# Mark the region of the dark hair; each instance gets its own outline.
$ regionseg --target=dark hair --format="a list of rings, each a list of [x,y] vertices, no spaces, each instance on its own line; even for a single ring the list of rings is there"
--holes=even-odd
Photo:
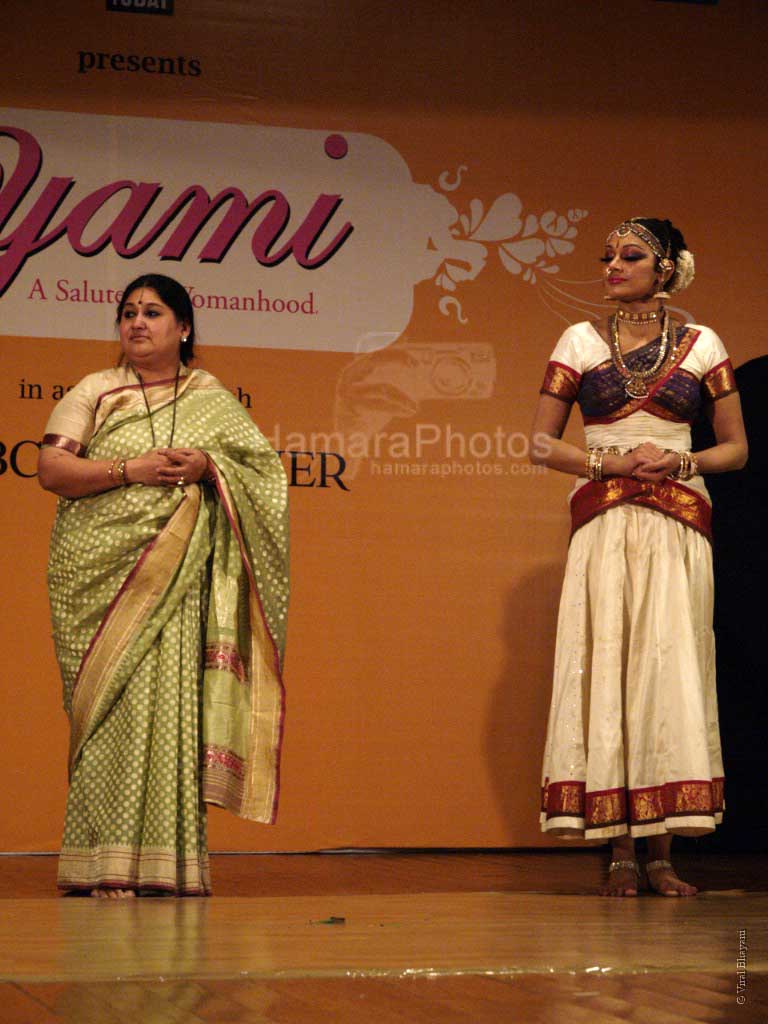
[[[636,222],[642,225],[657,238],[662,248],[676,264],[680,252],[688,248],[681,231],[673,225],[671,221],[667,219],[643,218],[635,218]],[[677,272],[676,270],[666,284],[672,286]],[[655,262],[658,270],[659,256]]]
[[[172,310],[178,321],[188,324],[187,340],[180,347],[180,360],[186,367],[194,357],[195,329],[194,310],[187,290],[175,280],[162,274],[148,273],[138,277],[127,285],[123,292],[117,308],[116,323],[119,325],[127,298],[136,290],[142,288],[151,288],[156,292],[164,304]]]

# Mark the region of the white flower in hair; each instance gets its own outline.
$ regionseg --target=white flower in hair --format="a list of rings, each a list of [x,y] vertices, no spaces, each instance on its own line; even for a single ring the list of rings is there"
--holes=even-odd
[[[675,272],[672,279],[669,283],[668,290],[676,293],[681,291],[688,287],[695,277],[695,263],[693,254],[689,250],[685,249],[680,251],[675,262]]]

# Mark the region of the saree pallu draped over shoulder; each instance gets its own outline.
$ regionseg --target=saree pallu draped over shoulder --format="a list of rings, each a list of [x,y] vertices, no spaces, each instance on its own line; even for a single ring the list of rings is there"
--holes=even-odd
[[[182,377],[176,399],[174,446],[204,449],[213,469],[212,483],[173,488],[133,485],[74,500],[60,499],[51,545],[49,587],[56,649],[64,684],[64,702],[71,721],[70,786],[59,872],[59,887],[70,890],[112,887],[196,895],[210,892],[204,802],[217,804],[247,819],[268,823],[275,820],[285,696],[281,674],[288,592],[287,484],[281,462],[242,407],[214,377],[196,369]],[[44,441],[93,459],[136,458],[151,447],[151,434],[142,392],[124,369],[88,377],[50,419]],[[146,386],[157,439],[170,436],[174,381]]]

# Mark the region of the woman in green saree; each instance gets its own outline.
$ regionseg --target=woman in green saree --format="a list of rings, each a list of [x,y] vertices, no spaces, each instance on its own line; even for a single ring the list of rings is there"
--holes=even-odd
[[[64,685],[64,703],[71,722],[70,783],[58,883],[62,890],[115,898],[138,895],[206,895],[211,891],[206,839],[205,803],[217,804],[244,818],[269,823],[276,815],[284,702],[281,672],[288,593],[287,482],[279,458],[237,400],[211,374],[192,368],[195,317],[186,289],[168,277],[153,274],[140,277],[126,288],[116,314],[123,357],[119,367],[87,376],[60,401],[48,422],[39,461],[40,485],[60,496],[52,537],[48,575],[54,639]]]

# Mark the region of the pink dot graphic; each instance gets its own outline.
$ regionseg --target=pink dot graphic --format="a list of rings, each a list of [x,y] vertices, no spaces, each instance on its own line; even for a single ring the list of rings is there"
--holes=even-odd
[[[325,141],[325,151],[328,157],[336,160],[344,158],[347,154],[349,148],[347,140],[341,134],[332,134],[327,137]]]

